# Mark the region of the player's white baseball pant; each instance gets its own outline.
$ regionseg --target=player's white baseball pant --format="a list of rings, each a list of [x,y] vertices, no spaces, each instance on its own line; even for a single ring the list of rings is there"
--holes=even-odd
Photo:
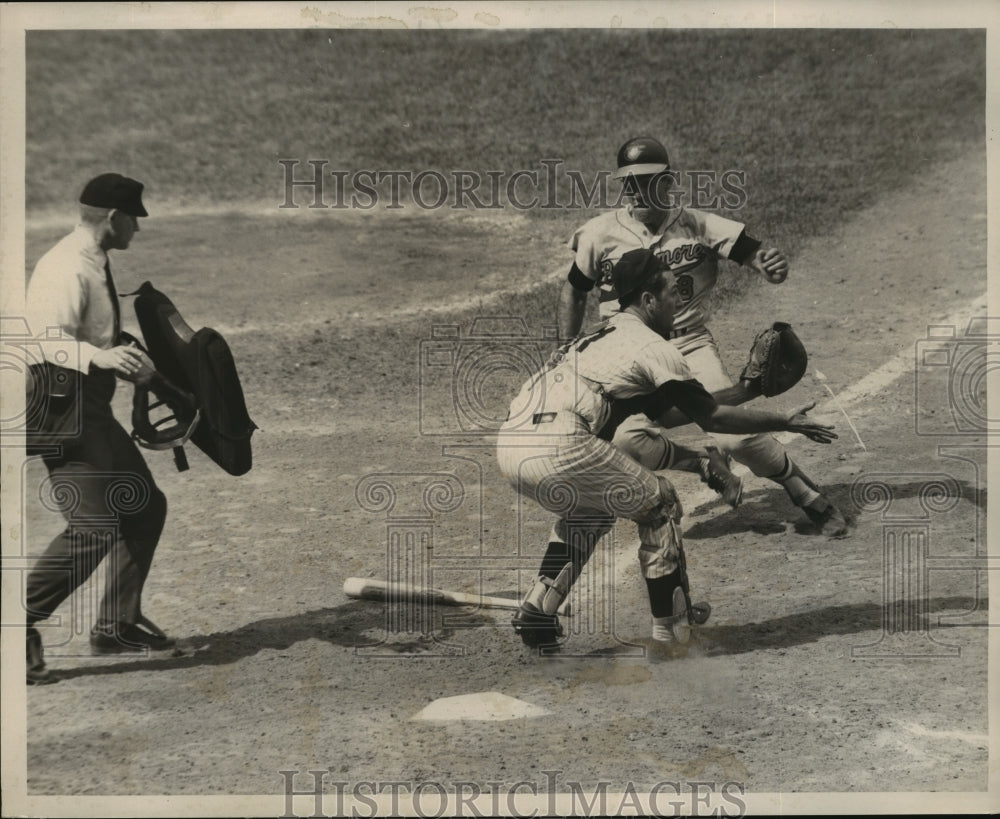
[[[578,555],[581,567],[591,555],[599,539],[609,531],[619,516],[637,522],[640,542],[639,557],[644,576],[651,579],[669,574],[677,568],[678,547],[671,527],[666,523],[668,516],[679,520],[680,510],[675,507],[667,479],[646,468],[611,444],[594,436],[579,417],[570,412],[542,413],[546,420],[540,424],[524,425],[523,421],[509,429],[502,428],[498,436],[497,459],[501,472],[518,492],[558,516],[551,539],[568,544]]]
[[[666,459],[670,451],[669,436],[671,432],[641,413],[627,419],[620,425],[613,439],[614,445],[652,471],[670,466]],[[786,466],[785,449],[771,434],[737,435],[712,433],[711,437],[717,442],[719,449],[732,455],[735,460],[745,465],[757,476],[771,478],[782,472]],[[708,329],[703,327],[672,340],[684,355],[686,362],[694,375],[710,393],[732,386],[734,382],[725,367],[714,339]]]

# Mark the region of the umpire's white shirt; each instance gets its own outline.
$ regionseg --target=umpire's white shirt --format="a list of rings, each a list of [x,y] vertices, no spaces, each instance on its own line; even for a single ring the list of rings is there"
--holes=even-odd
[[[48,339],[42,346],[45,357],[49,361],[86,372],[95,353],[113,346],[115,311],[108,288],[105,270],[108,256],[97,242],[91,230],[79,224],[74,231],[62,239],[39,260],[28,284],[26,300],[26,315],[33,337]],[[60,336],[74,341],[56,342]]]
[[[525,384],[511,406],[511,422],[520,413],[522,427],[532,422],[527,414],[570,412],[582,419],[591,433],[597,434],[608,420],[613,400],[651,394],[666,382],[692,380],[693,375],[677,347],[644,324],[641,319],[630,313],[620,311],[595,331],[575,339],[569,346],[561,363],[537,374]]]

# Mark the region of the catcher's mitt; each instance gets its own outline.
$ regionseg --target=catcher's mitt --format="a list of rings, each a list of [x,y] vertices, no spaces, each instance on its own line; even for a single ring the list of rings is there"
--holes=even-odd
[[[782,322],[775,322],[772,326],[758,333],[751,348],[748,361],[741,374],[740,378],[753,384],[762,395],[770,397],[778,395],[788,390],[800,380],[807,368],[808,356],[802,343],[789,324]]]

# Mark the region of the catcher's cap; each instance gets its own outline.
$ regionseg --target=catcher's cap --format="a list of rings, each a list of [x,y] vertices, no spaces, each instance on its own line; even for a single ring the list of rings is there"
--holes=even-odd
[[[663,268],[659,260],[651,249],[640,248],[626,252],[613,267],[611,274],[614,289],[618,296],[620,302],[624,302],[629,296],[638,290],[656,273]]]
[[[116,173],[104,173],[90,180],[83,189],[79,201],[82,204],[95,207],[120,210],[135,217],[144,217],[149,216],[141,201],[141,195],[144,187],[142,183]]]
[[[652,175],[665,172],[670,169],[668,156],[666,148],[658,141],[650,137],[637,137],[626,142],[619,148],[617,156],[617,169],[612,178],[621,179],[631,175]]]

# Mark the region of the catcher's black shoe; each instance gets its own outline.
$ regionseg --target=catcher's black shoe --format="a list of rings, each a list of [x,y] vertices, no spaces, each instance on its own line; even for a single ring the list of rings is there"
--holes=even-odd
[[[26,685],[43,685],[57,682],[58,678],[51,673],[44,661],[42,643],[39,632],[34,627],[28,627],[26,635]]]
[[[533,605],[525,602],[520,607],[511,620],[515,633],[520,636],[525,645],[533,648],[545,646],[555,645],[564,632],[556,614],[548,615],[541,612]]]
[[[146,651],[160,651],[173,648],[177,642],[165,634],[144,618],[143,626],[126,623],[104,623],[93,626],[90,635],[90,643],[93,654],[110,654]]]
[[[821,495],[808,504],[801,507],[819,531],[824,535],[837,538],[846,536],[849,532],[849,524],[839,510],[825,496]]]
[[[733,474],[731,470],[732,458],[723,454],[717,449],[713,447],[706,447],[709,456],[699,460],[699,467],[702,480],[712,489],[719,493],[725,502],[735,509],[742,501],[743,482],[741,478]]]

